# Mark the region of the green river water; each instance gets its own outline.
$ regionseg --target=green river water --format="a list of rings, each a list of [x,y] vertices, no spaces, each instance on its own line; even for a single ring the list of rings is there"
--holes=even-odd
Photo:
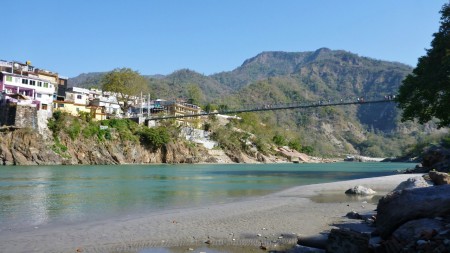
[[[395,170],[413,167],[413,164],[399,163],[343,163],[325,164],[251,164],[203,165],[142,165],[98,166],[8,166],[0,167],[0,231],[8,229],[27,229],[37,226],[46,226],[94,221],[95,220],[130,216],[175,209],[230,202],[268,194],[295,186],[394,174]]]

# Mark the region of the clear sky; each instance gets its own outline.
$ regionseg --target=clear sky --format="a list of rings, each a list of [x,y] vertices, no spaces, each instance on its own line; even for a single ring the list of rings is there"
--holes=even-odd
[[[425,49],[429,48],[433,33],[438,32],[441,6],[449,0],[379,0],[373,1],[351,0],[139,0],[5,0],[1,2],[2,33],[0,44],[0,59],[24,62],[29,59],[35,67],[51,70],[65,76],[74,77],[81,73],[107,71],[120,67],[129,67],[143,74],[169,74],[178,69],[187,68],[207,75],[223,71],[229,71],[241,65],[243,61],[265,51],[282,51],[293,52],[312,51],[322,47],[346,50],[360,55],[383,60],[395,61],[415,66],[419,57],[425,54]]]

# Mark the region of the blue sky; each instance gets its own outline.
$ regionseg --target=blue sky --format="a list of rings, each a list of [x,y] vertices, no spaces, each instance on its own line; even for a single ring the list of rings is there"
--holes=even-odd
[[[72,77],[89,72],[108,71],[120,67],[129,67],[143,74],[169,74],[178,69],[187,68],[207,75],[223,71],[229,71],[241,65],[243,61],[265,51],[282,51],[293,52],[312,51],[322,47],[346,50],[360,55],[378,59],[400,62],[415,66],[419,57],[425,54],[425,49],[430,47],[433,32],[438,32],[441,6],[449,0],[380,0],[372,1],[350,0],[340,1],[326,0],[125,0],[66,0],[12,1],[2,1],[3,36],[0,42],[0,59],[22,61],[30,60],[34,66],[57,72],[61,75]]]

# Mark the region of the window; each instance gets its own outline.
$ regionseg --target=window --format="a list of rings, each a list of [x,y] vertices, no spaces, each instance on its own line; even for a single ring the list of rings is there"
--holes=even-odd
[[[47,110],[47,104],[42,104],[41,107],[42,110]]]
[[[16,83],[20,83],[20,78],[16,77],[14,79],[15,84]]]
[[[40,87],[42,87],[42,83],[43,82],[39,81],[37,86]]]
[[[36,86],[34,85],[36,85],[36,81],[32,80],[30,80],[30,85]]]
[[[78,108],[76,108],[76,111],[79,112],[81,110]]]
[[[41,98],[42,96],[42,94],[38,93],[36,95],[37,98]]]
[[[64,104],[58,104],[59,109],[60,108],[63,108],[64,106]]]
[[[44,83],[44,87],[47,88],[48,88],[48,83]]]
[[[6,81],[12,82],[12,76],[6,76]]]
[[[82,95],[77,95],[77,99],[82,99]]]
[[[28,79],[22,79],[22,84],[28,84]]]

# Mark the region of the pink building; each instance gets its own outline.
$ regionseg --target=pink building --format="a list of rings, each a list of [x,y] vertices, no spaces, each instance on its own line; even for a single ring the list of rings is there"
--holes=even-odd
[[[57,87],[59,82],[58,74],[49,71],[38,69],[32,66],[29,61],[25,64],[16,62],[9,62],[0,60],[0,92],[6,95],[19,94],[30,100],[32,104],[35,104],[38,110],[47,110],[51,115],[53,101],[56,96]]]

